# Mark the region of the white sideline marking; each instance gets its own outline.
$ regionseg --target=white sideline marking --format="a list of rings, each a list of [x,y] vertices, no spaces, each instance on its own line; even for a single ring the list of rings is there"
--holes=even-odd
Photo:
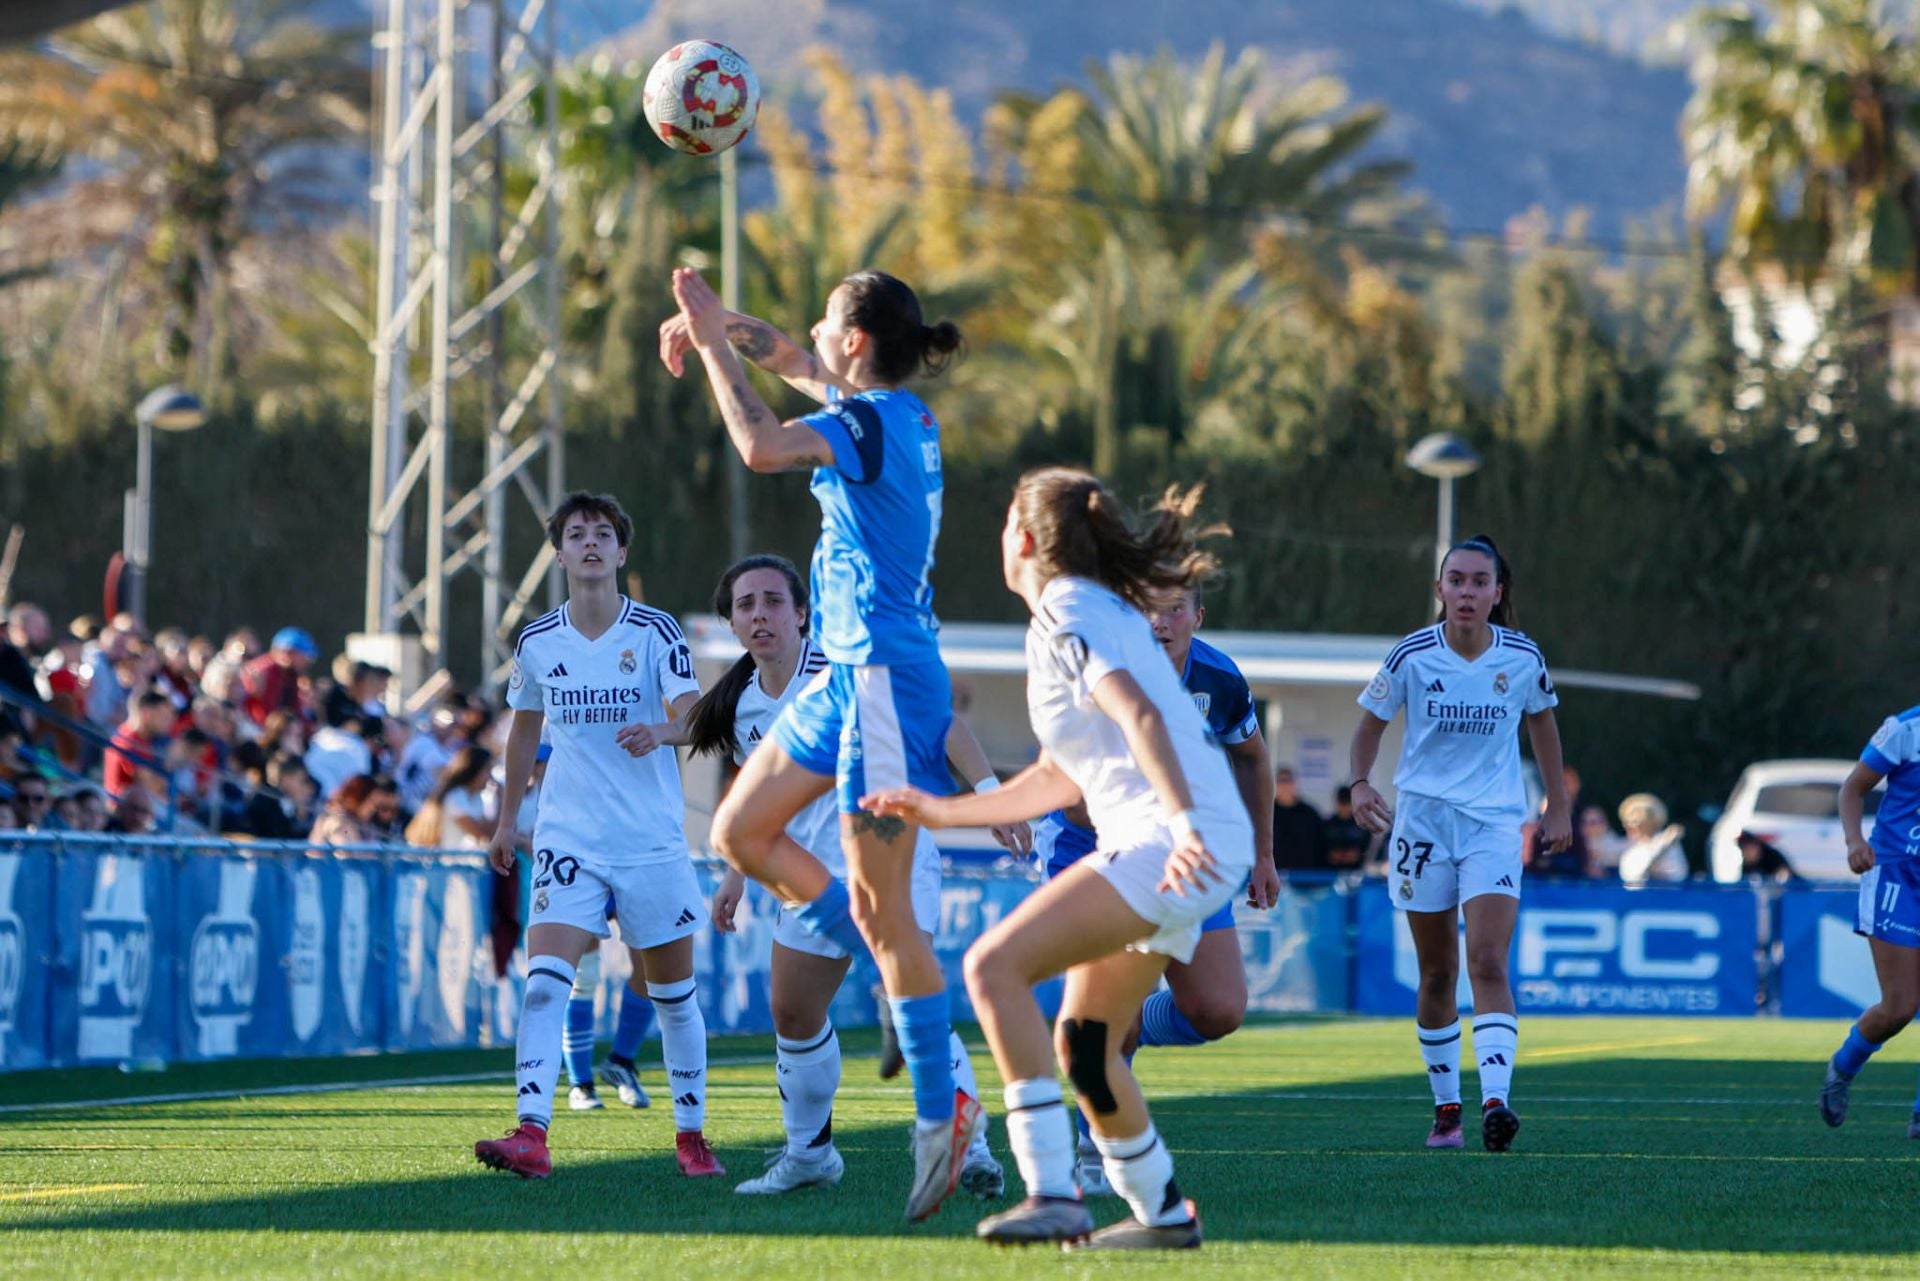
[[[489,1072],[323,1083],[127,1096],[88,1100],[69,1100],[28,1104],[0,1105],[0,1114],[59,1111],[81,1111],[105,1108],[223,1100],[241,1098],[306,1095],[371,1090],[421,1088],[441,1085],[464,1084],[513,1078],[511,1070]],[[774,1061],[769,1054],[710,1059],[709,1067],[765,1065]]]
[[[1537,1107],[1549,1107],[1560,1104],[1588,1104],[1629,1106],[1800,1107],[1813,1108],[1816,1096],[1727,1098],[1669,1097],[1651,1095],[1625,1096],[1566,1095],[1548,1092],[1522,1094],[1525,1099]],[[1430,1094],[1343,1093],[1298,1091],[1294,1092],[1264,1092],[1244,1095],[1222,1094],[1199,1096],[1166,1096],[1171,1097],[1239,1098],[1279,1101],[1397,1102],[1430,1100]],[[1852,1106],[1910,1108],[1905,1102],[1874,1100],[1854,1100]]]

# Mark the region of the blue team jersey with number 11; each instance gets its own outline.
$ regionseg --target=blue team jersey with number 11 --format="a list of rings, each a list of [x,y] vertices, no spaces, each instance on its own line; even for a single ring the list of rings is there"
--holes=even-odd
[[[810,486],[822,512],[822,527],[810,570],[815,640],[830,661],[838,664],[899,666],[940,661],[930,579],[942,514],[943,485],[938,424],[919,397],[901,389],[882,389],[841,398],[800,420],[821,435],[832,449],[832,463],[814,469]]]

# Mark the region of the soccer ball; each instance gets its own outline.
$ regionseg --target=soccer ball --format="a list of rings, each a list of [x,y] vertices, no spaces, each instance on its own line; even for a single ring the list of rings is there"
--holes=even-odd
[[[751,128],[757,115],[760,92],[757,77],[748,62],[730,47],[706,40],[691,40],[672,47],[655,62],[646,79],[643,92],[643,111],[656,136],[673,149],[692,155],[715,155],[735,145]]]

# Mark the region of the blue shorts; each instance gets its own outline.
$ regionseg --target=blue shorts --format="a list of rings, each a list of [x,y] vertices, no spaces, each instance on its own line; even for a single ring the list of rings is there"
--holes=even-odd
[[[1920,948],[1920,859],[1902,858],[1878,863],[1861,876],[1855,932],[1883,941],[1911,948]]]
[[[776,722],[771,735],[789,757],[808,772],[836,778],[839,811],[859,813],[858,798],[869,793],[910,784],[937,796],[954,791],[946,753],[946,738],[952,719],[951,690],[945,665],[935,662],[901,666],[831,664],[794,698]]]
[[[1097,832],[1074,823],[1061,811],[1055,810],[1036,822],[1033,829],[1035,851],[1044,868],[1046,877],[1049,881],[1097,848]],[[1233,897],[1229,899],[1202,923],[1201,933],[1234,928]]]

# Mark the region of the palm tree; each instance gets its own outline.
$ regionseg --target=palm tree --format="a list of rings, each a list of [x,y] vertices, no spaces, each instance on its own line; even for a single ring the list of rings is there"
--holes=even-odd
[[[1873,0],[1770,0],[1770,19],[1733,9],[1713,10],[1695,19],[1702,43],[1691,67],[1695,90],[1682,124],[1688,162],[1688,210],[1697,221],[1731,207],[1729,248],[1740,260],[1778,265],[1803,282],[1834,270],[1910,290],[1920,281],[1920,186],[1915,167],[1915,145],[1920,142],[1920,67],[1912,41],[1876,21]]]
[[[0,66],[0,135],[26,140],[48,156],[89,161],[60,195],[58,213],[32,218],[27,233],[74,263],[124,262],[138,312],[157,313],[160,361],[173,372],[216,373],[229,361],[236,327],[260,333],[265,325],[247,298],[271,296],[271,288],[234,289],[236,273],[253,272],[270,282],[284,265],[304,270],[301,252],[317,222],[360,196],[337,144],[364,136],[370,80],[360,49],[365,31],[328,30],[299,17],[313,0],[156,0],[111,13],[53,37],[43,49],[9,53]]]
[[[1346,108],[1344,85],[1323,77],[1273,90],[1264,84],[1260,56],[1250,50],[1229,66],[1217,45],[1198,65],[1184,67],[1165,51],[1148,60],[1117,56],[1093,73],[1095,97],[1066,92],[1045,103],[1004,101],[999,122],[1016,137],[1008,146],[1022,181],[1006,232],[1015,253],[1037,243],[1046,249],[1018,280],[1032,326],[1029,340],[1054,350],[1072,370],[1076,396],[1093,428],[1095,467],[1105,471],[1119,462],[1124,435],[1135,425],[1157,429],[1171,446],[1248,375],[1294,299],[1297,274],[1263,272],[1254,238],[1299,240],[1309,256],[1323,232],[1391,207],[1404,165],[1354,160],[1385,119],[1378,107]]]

